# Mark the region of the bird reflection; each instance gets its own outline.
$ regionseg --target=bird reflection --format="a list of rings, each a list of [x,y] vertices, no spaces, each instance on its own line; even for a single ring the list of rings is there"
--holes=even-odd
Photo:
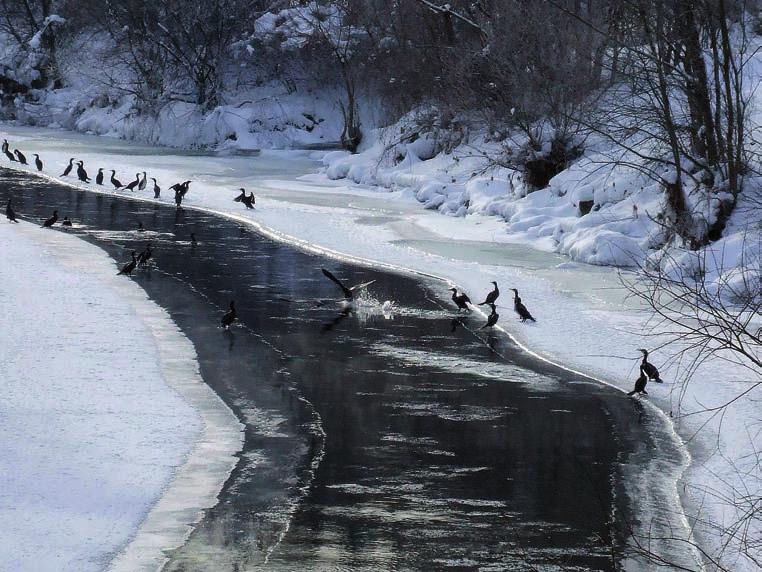
[[[228,348],[229,352],[232,352],[234,347],[235,341],[235,335],[232,330],[227,329],[229,330],[224,330],[223,334],[228,340]]]
[[[341,322],[348,316],[352,313],[352,307],[346,307],[333,319],[331,321],[324,323],[321,327],[321,333],[328,332],[332,330]]]
[[[456,332],[456,331],[459,326],[462,327],[464,326],[464,322],[462,318],[453,318],[450,323],[450,332],[452,333]]]

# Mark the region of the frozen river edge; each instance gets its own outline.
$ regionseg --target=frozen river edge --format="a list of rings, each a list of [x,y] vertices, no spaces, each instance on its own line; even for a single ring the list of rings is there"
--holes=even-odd
[[[140,321],[151,338],[148,342],[154,345],[162,380],[170,392],[176,393],[198,416],[200,428],[180,464],[164,477],[169,482],[136,529],[132,530],[106,569],[116,571],[159,570],[166,560],[165,551],[181,546],[203,515],[203,510],[215,505],[220,490],[238,461],[236,455],[243,443],[242,426],[234,414],[201,378],[195,350],[191,342],[180,331],[166,311],[149,299],[145,292],[134,281],[116,276],[116,268],[111,257],[96,246],[78,237],[61,232],[42,231],[35,225],[23,223],[10,228],[54,258],[64,271],[81,274],[87,281],[100,283],[117,295],[128,311]]]

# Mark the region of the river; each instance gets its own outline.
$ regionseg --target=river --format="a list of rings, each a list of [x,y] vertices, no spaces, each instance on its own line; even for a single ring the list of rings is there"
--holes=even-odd
[[[191,209],[179,211],[165,206],[82,192],[33,176],[1,170],[0,201],[12,196],[17,211],[24,217],[41,221],[55,208],[75,221],[74,231],[122,262],[150,241],[155,248],[153,265],[132,278],[167,311],[196,348],[203,378],[246,424],[245,444],[237,467],[219,495],[220,503],[209,511],[183,547],[173,552],[166,570],[335,570],[528,569],[549,565],[613,571],[630,526],[638,517],[624,490],[624,480],[649,459],[675,453],[658,433],[662,423],[655,414],[619,392],[533,358],[501,335],[480,329],[477,318],[453,327],[454,312],[445,284],[430,279],[324,258],[267,238],[233,220]],[[339,291],[319,272],[324,266],[350,284],[374,281],[354,310],[336,301]],[[236,300],[241,324],[225,333],[218,322],[230,300]],[[136,231],[140,220],[147,231]],[[199,244],[189,242],[193,231]]]

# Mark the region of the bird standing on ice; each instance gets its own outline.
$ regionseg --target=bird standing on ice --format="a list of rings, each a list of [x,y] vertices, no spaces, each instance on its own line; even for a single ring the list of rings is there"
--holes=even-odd
[[[5,214],[6,212],[6,218],[11,222],[19,223],[18,222],[15,213],[14,209],[12,207],[12,201],[13,200],[9,199],[7,204]]]
[[[510,289],[514,292],[514,308],[515,312],[519,315],[521,323],[527,320],[531,320],[532,322],[536,322],[536,321],[523,303],[521,299],[518,294],[518,290],[513,288]]]
[[[459,310],[469,310],[468,305],[472,303],[469,297],[464,293],[459,294],[456,288],[449,289],[453,292],[452,297],[453,302],[455,303]]]
[[[647,384],[648,378],[642,367],[640,369],[640,375],[637,379],[633,390],[627,393],[628,396],[632,396],[636,394],[643,394],[648,395],[645,389]]]

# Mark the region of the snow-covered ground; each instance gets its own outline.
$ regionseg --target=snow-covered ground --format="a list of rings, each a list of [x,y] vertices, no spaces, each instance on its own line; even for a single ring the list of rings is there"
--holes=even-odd
[[[490,280],[497,280],[504,293],[499,300],[500,326],[523,346],[545,359],[592,376],[622,390],[630,390],[636,376],[640,347],[659,348],[665,338],[653,330],[649,313],[627,296],[615,269],[578,263],[558,254],[529,247],[529,238],[507,234],[505,217],[477,209],[466,216],[443,216],[435,210],[422,209],[414,188],[394,185],[380,193],[377,187],[331,180],[324,174],[308,174],[320,168],[319,155],[302,152],[263,152],[260,157],[185,154],[67,132],[33,129],[4,125],[1,133],[28,154],[38,151],[46,163],[45,175],[74,184],[72,177],[58,177],[71,155],[83,160],[92,177],[97,167],[116,168],[123,182],[145,169],[164,187],[186,179],[193,180],[184,205],[216,212],[256,225],[274,237],[326,254],[437,276],[465,289],[474,300],[491,289]],[[681,481],[670,484],[675,497],[680,494],[698,538],[709,554],[722,556],[725,567],[734,570],[756,570],[758,565],[736,551],[740,536],[721,533],[744,508],[742,497],[759,498],[762,488],[756,462],[759,443],[758,405],[753,394],[732,403],[722,416],[707,411],[738,394],[761,375],[718,358],[701,363],[688,386],[675,383],[684,375],[686,363],[671,359],[674,347],[655,351],[651,357],[667,382],[663,385],[650,384],[648,402],[656,406],[687,443],[685,460],[691,464]],[[513,314],[509,287],[519,288],[523,299],[537,319],[537,324],[520,324]],[[232,200],[241,185],[257,193],[257,209],[250,211]],[[74,186],[111,193],[110,188],[83,184]],[[151,201],[149,192],[129,194]],[[326,161],[329,167],[342,156],[328,156]],[[172,196],[164,195],[160,201],[172,204]],[[750,529],[751,538],[760,533],[759,528]],[[687,537],[685,528],[674,532]],[[647,516],[649,506],[639,506]],[[658,465],[649,473],[659,475]]]
[[[200,378],[194,349],[161,308],[152,303],[135,283],[116,274],[114,262],[100,249],[68,234],[40,229],[35,223],[7,224],[0,224],[0,313],[3,317],[0,332],[0,388],[0,521],[2,528],[0,570],[10,572],[25,570],[47,571],[156,570],[164,558],[162,549],[180,545],[205,507],[214,505],[217,493],[235,464],[234,453],[241,448],[240,426],[232,413]]]

